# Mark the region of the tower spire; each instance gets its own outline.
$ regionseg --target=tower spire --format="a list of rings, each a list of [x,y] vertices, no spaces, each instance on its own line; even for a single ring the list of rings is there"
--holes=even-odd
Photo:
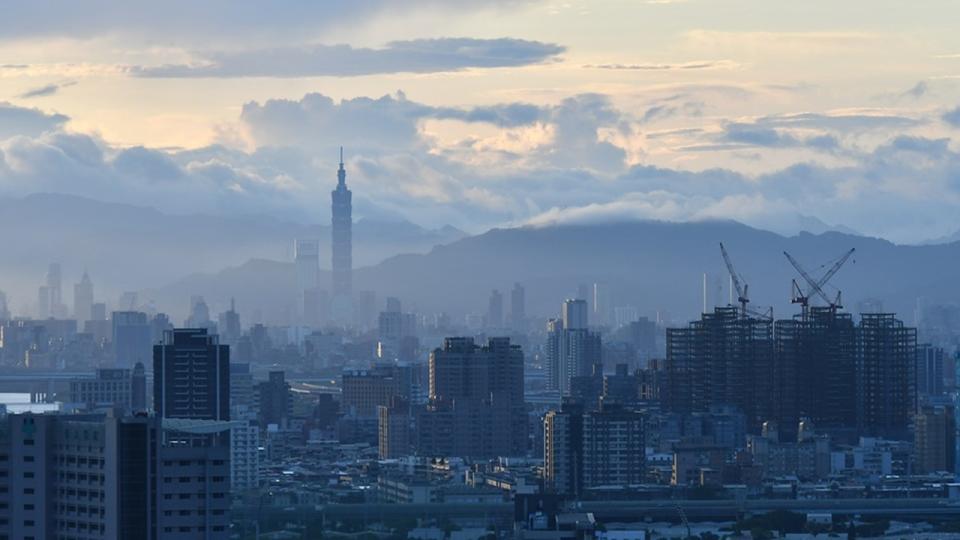
[[[344,147],[340,146],[340,159],[338,173],[338,189],[341,185],[345,187],[345,181],[346,175],[343,160],[343,148]]]

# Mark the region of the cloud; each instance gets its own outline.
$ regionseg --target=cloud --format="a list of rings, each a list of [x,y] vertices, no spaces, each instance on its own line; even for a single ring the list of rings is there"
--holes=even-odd
[[[380,49],[356,48],[349,45],[320,45],[251,50],[232,52],[222,51],[199,53],[200,61],[192,65],[135,66],[128,71],[135,76],[162,78],[214,77],[301,77],[324,76],[358,76],[387,73],[426,73],[458,71],[470,68],[491,68],[524,66],[553,60],[565,50],[562,46],[534,41],[506,38],[496,39],[440,38],[392,42]]]
[[[955,127],[960,127],[960,107],[957,107],[944,113],[941,117],[943,121]]]
[[[47,114],[38,109],[18,107],[6,102],[0,102],[0,140],[11,137],[18,136],[34,137],[46,132],[58,129],[64,125],[69,119],[67,116],[59,114]]]
[[[900,97],[908,98],[919,99],[925,96],[930,90],[929,85],[926,81],[920,81],[912,87],[901,94]]]
[[[25,99],[50,96],[58,93],[60,89],[78,84],[74,81],[69,81],[64,83],[54,84],[49,84],[39,87],[31,89],[19,95],[18,98]]]
[[[142,147],[118,148],[92,136],[62,131],[67,117],[8,105],[0,107],[0,119],[14,111],[25,131],[0,137],[0,196],[47,191],[87,196],[103,200],[141,204],[143,200],[171,212],[230,214],[255,212],[312,223],[328,220],[329,191],[334,184],[338,145],[346,146],[348,176],[358,217],[400,216],[430,227],[451,224],[473,231],[506,224],[647,218],[677,220],[726,218],[784,232],[796,231],[807,215],[827,223],[843,223],[866,233],[901,241],[916,241],[960,228],[954,209],[960,202],[960,156],[947,139],[922,137],[896,126],[918,123],[898,115],[850,111],[771,116],[736,121],[716,119],[702,128],[680,128],[667,132],[644,133],[650,107],[632,114],[601,94],[573,95],[551,105],[506,103],[475,107],[442,107],[414,101],[401,92],[376,98],[361,97],[337,101],[318,93],[298,99],[246,103],[237,128],[252,142],[247,151],[219,145],[187,151],[165,151]],[[688,170],[626,159],[640,143],[671,144],[662,137],[701,141],[731,150],[754,148],[788,154],[794,160],[767,173],[750,175],[727,168]],[[838,165],[812,162],[782,148],[844,154]],[[846,135],[868,129],[880,143],[848,152]],[[434,133],[447,127],[460,134],[449,138]],[[654,105],[681,105],[679,100]]]
[[[459,13],[514,7],[525,0],[412,0],[405,2],[386,0],[279,0],[268,4],[255,0],[169,0],[161,2],[133,3],[122,0],[90,0],[82,5],[68,0],[40,0],[28,2],[6,2],[0,22],[0,40],[15,39],[62,37],[85,39],[117,35],[147,43],[170,42],[208,46],[212,43],[272,43],[293,42],[313,38],[327,30],[382,16],[398,17],[422,11]]]
[[[648,63],[626,64],[617,63],[599,64],[589,64],[584,66],[584,68],[608,70],[639,71],[672,71],[695,70],[732,69],[736,69],[740,67],[739,63],[729,60],[717,60],[715,61],[696,61],[680,63]]]

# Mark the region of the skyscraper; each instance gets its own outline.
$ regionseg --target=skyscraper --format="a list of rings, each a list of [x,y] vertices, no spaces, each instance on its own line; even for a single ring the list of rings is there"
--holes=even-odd
[[[495,289],[491,293],[488,303],[488,307],[486,321],[486,326],[489,328],[501,328],[503,325],[503,296],[501,292]]]
[[[294,246],[294,258],[296,273],[297,300],[298,304],[297,309],[303,323],[314,325],[319,324],[319,307],[314,299],[317,294],[316,290],[319,285],[319,244],[317,240],[311,239],[296,239]]]
[[[218,335],[209,335],[206,329],[175,329],[165,333],[163,343],[154,346],[154,408],[157,414],[165,418],[204,420],[230,420],[229,404],[230,390],[229,346],[219,344]]]
[[[87,272],[85,271],[80,282],[74,285],[74,318],[78,321],[78,326],[82,326],[84,322],[92,319],[92,309],[94,301],[94,289],[93,284]]]
[[[10,315],[7,298],[6,294],[2,291],[0,291],[0,321],[8,320],[10,319]]]
[[[62,301],[62,280],[61,267],[59,263],[50,263],[45,279],[45,285],[38,290],[38,297],[39,309],[38,314],[40,319],[51,318],[64,318],[67,316],[66,309]]]
[[[332,273],[333,311],[334,317],[339,320],[349,320],[350,314],[352,287],[352,193],[346,186],[346,174],[343,161],[343,150],[341,146],[338,174],[338,183],[335,190],[331,191],[332,205]]]
[[[554,390],[558,390],[565,395],[570,395],[571,380],[576,377],[592,375],[596,371],[602,374],[601,353],[601,339],[599,334],[592,332],[587,328],[588,310],[586,301],[568,299],[562,305],[562,320],[552,319],[548,321],[546,351],[548,374],[548,387]]]

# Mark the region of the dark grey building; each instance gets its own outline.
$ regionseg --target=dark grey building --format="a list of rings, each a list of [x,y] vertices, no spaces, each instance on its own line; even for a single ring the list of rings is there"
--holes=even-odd
[[[208,334],[206,329],[176,329],[165,333],[163,343],[154,346],[154,409],[159,416],[166,418],[219,420],[229,420],[230,375],[229,346],[219,344],[218,336]]]

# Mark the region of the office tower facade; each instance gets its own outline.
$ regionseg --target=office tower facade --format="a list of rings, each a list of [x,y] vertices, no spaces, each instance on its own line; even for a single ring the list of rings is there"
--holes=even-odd
[[[582,423],[583,459],[583,488],[614,485],[636,485],[644,481],[646,467],[644,421],[643,414],[616,404],[602,403],[597,410],[589,411],[584,414]]]
[[[857,373],[858,421],[861,434],[903,440],[909,438],[909,425],[916,409],[916,380],[915,376],[917,345],[917,328],[909,328],[892,314],[871,313],[862,315],[861,321],[857,328]]]
[[[6,294],[2,291],[0,291],[0,322],[10,320],[11,316],[8,304],[8,300]]]
[[[226,421],[230,419],[230,377],[229,346],[219,344],[218,336],[208,334],[206,329],[176,329],[166,332],[163,343],[154,346],[154,409],[159,417],[168,418]]]
[[[933,406],[925,405],[920,408],[914,420],[915,472],[919,474],[928,474],[940,472],[954,472],[956,468],[956,441],[957,431],[955,419],[956,411],[952,405]]]
[[[85,322],[92,319],[92,310],[94,302],[94,286],[87,272],[85,271],[79,283],[74,285],[74,317],[80,326]]]
[[[801,418],[809,419],[818,429],[835,437],[850,438],[849,434],[856,429],[857,419],[856,331],[851,315],[829,307],[810,307],[805,314],[776,322],[776,362],[775,367],[777,414],[770,418],[785,426],[796,426]]]
[[[130,311],[118,311],[112,313],[111,331],[115,366],[120,367],[131,367],[138,362],[146,364],[150,362],[152,351],[152,341],[151,328],[147,321],[146,313]]]
[[[486,319],[486,327],[491,328],[503,328],[503,294],[498,290],[492,290],[489,298]]]
[[[445,338],[443,347],[431,352],[429,364],[429,402],[425,409],[419,410],[417,425],[418,431],[417,450],[422,455],[444,455],[479,458],[526,455],[527,445],[527,417],[524,400],[524,369],[523,352],[519,346],[511,344],[509,338],[491,338],[485,346],[478,346],[471,337]]]
[[[572,387],[572,378],[590,376],[597,372],[602,373],[602,364],[601,355],[602,349],[600,335],[589,330],[587,326],[588,314],[587,303],[583,300],[566,300],[562,307],[562,320],[552,319],[548,321],[545,351],[548,376],[548,388],[559,391],[564,395],[570,395]]]
[[[706,412],[713,406],[735,406],[747,417],[748,429],[755,433],[766,420],[773,416],[775,409],[773,323],[769,320],[742,315],[738,307],[716,307],[712,313],[704,313],[700,320],[692,322],[686,328],[672,328],[667,330],[667,345],[665,403],[667,410],[681,413]]]
[[[289,384],[285,379],[284,371],[271,371],[268,376],[268,380],[258,383],[256,393],[258,402],[259,422],[262,430],[271,425],[275,425],[282,429],[286,428],[292,412],[293,403]]]
[[[343,152],[341,147],[339,168],[337,173],[338,181],[336,188],[331,192],[332,206],[332,288],[335,317],[339,320],[348,320],[352,291],[352,192],[346,187],[346,174],[343,161]]]
[[[526,313],[525,288],[519,283],[515,283],[511,291],[510,316],[510,320],[511,328],[518,332],[526,332]]]

